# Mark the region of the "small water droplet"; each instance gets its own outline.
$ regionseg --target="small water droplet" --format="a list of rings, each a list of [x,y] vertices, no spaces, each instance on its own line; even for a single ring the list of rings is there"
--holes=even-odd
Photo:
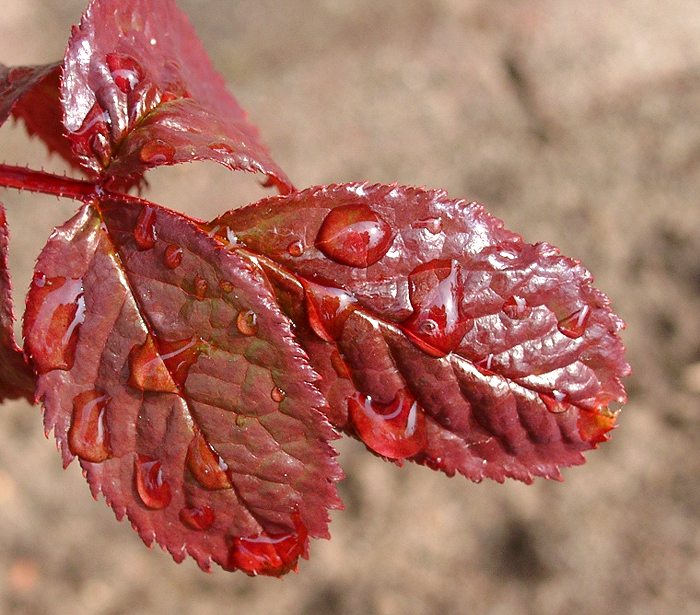
[[[402,459],[414,456],[424,449],[427,443],[426,421],[424,411],[407,389],[400,389],[391,403],[385,404],[374,401],[369,397],[359,393],[348,399],[349,419],[361,440],[374,452],[391,459]]]
[[[144,77],[145,73],[140,64],[133,58],[127,55],[116,53],[111,53],[106,56],[107,64],[117,87],[124,93],[129,93],[133,91]]]
[[[297,240],[290,243],[287,248],[288,253],[292,256],[297,257],[301,256],[304,252],[304,246],[303,241]]]
[[[346,320],[357,307],[357,301],[346,292],[340,289],[318,285],[310,282],[303,282],[305,293],[305,303],[308,321],[314,332],[325,341],[340,340]]]
[[[581,337],[584,333],[590,314],[590,307],[587,305],[576,311],[559,321],[557,328],[562,334],[570,338],[575,339]]]
[[[417,267],[408,275],[409,289],[409,298],[414,311],[403,323],[403,330],[409,339],[430,356],[441,357],[453,351],[460,343],[469,328],[469,321],[462,316],[463,284],[460,265],[456,260],[434,260]]]
[[[186,464],[192,474],[202,487],[209,490],[215,490],[230,489],[232,485],[227,474],[228,466],[224,460],[220,457],[208,443],[201,433],[197,432],[189,445],[186,457]]]
[[[234,148],[228,144],[224,142],[217,142],[209,144],[209,148],[213,151],[226,156],[230,156],[234,154]]]
[[[442,223],[442,219],[438,217],[425,218],[427,219],[420,220],[412,224],[413,228],[425,229],[430,233],[434,235],[441,234],[443,226]]]
[[[144,144],[140,151],[140,159],[145,163],[153,166],[172,163],[174,159],[176,151],[172,145],[160,139],[155,139]]]
[[[306,555],[308,539],[308,532],[296,513],[294,519],[295,529],[287,532],[265,532],[249,537],[234,537],[230,548],[228,565],[229,569],[239,569],[252,576],[260,574],[274,576],[279,576],[285,572],[296,568],[299,556]]]
[[[281,388],[274,386],[271,392],[271,396],[272,400],[278,403],[282,402],[286,397],[286,393]]]
[[[138,455],[135,461],[135,479],[136,489],[144,505],[149,508],[155,510],[159,510],[168,506],[172,498],[171,490],[168,481],[163,478],[162,465],[160,461],[149,456],[143,455]]]
[[[155,208],[146,206],[142,209],[138,217],[134,230],[134,239],[139,250],[148,250],[154,247],[157,240],[156,221],[156,212]]]
[[[60,277],[48,278],[40,271],[34,277],[31,291],[31,301],[28,305],[25,317],[25,327],[28,348],[37,371],[42,374],[55,369],[70,370],[74,364],[80,328],[85,319],[86,311],[82,280]]]
[[[341,264],[356,267],[367,267],[379,261],[388,251],[393,241],[393,233],[388,223],[366,205],[362,203],[356,203],[336,207],[327,215],[322,224],[316,239],[316,246],[323,254]]]
[[[256,334],[258,330],[257,319],[257,315],[252,310],[240,311],[236,321],[237,330],[243,335],[248,336],[252,336]]]
[[[170,269],[175,269],[181,265],[183,258],[183,251],[181,247],[174,244],[170,244],[165,248],[163,260],[166,267]]]
[[[204,300],[206,297],[208,289],[208,283],[205,279],[198,275],[196,275],[194,281],[194,293],[198,300]]]
[[[96,390],[84,392],[76,396],[73,401],[73,409],[71,425],[68,434],[68,444],[72,453],[89,462],[98,463],[104,461],[110,457],[111,453],[108,432],[105,425],[105,409],[110,400],[108,396]]]
[[[186,526],[195,531],[204,531],[210,528],[214,523],[216,518],[213,509],[208,506],[204,505],[200,506],[186,507],[180,510],[179,515],[180,521]]]
[[[513,295],[502,305],[502,310],[510,319],[522,319],[529,315],[531,310],[526,301],[523,297],[517,295]]]
[[[192,338],[171,342],[161,340],[149,335],[143,344],[134,346],[129,355],[130,376],[128,384],[142,391],[177,393],[184,385],[191,367],[196,361],[201,351],[202,340],[198,338]]]
[[[220,280],[219,285],[220,289],[225,293],[230,293],[233,291],[234,287],[233,283],[227,280]]]
[[[332,366],[338,377],[346,379],[351,379],[351,373],[349,368],[347,364],[338,351],[335,349],[331,351],[330,360]]]

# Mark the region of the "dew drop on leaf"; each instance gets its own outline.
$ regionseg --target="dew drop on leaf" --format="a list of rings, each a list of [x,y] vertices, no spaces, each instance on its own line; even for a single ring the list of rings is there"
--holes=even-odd
[[[171,244],[166,247],[164,253],[163,262],[166,267],[170,269],[176,269],[182,263],[183,257],[183,251],[181,247],[175,244]]]
[[[69,447],[72,453],[89,462],[98,463],[104,461],[110,457],[111,453],[110,449],[109,434],[105,425],[105,409],[110,400],[108,396],[96,390],[90,390],[82,393],[75,397],[73,403],[73,409],[71,425],[68,434]]]
[[[286,392],[281,389],[280,388],[275,386],[272,390],[271,393],[271,399],[276,402],[279,403],[283,401],[286,397]]]
[[[154,207],[144,207],[138,217],[134,230],[134,239],[139,250],[148,250],[154,248],[157,238],[157,234],[155,225],[156,221],[156,212]]]
[[[325,341],[332,341],[340,338],[346,321],[349,316],[357,307],[357,302],[352,296],[340,289],[323,286],[308,282],[304,282],[306,311],[309,324],[316,334]]]
[[[106,57],[107,64],[117,87],[124,93],[128,93],[133,91],[144,77],[144,71],[140,64],[133,58],[127,55],[116,53],[109,53]]]
[[[131,351],[129,357],[130,374],[129,385],[143,391],[164,392],[177,393],[179,388],[183,387],[188,375],[190,367],[195,363],[201,351],[201,338],[192,338],[171,342],[160,340],[156,342],[154,337],[149,335],[143,344],[134,346]]]
[[[454,260],[434,260],[417,267],[408,275],[409,297],[414,312],[403,324],[405,333],[418,347],[431,356],[439,357],[447,355],[459,345],[468,328],[468,321],[462,317],[461,308],[463,297],[463,286],[459,263]]]
[[[236,320],[236,325],[239,332],[243,335],[248,336],[252,336],[256,334],[258,330],[257,319],[257,315],[251,310],[246,310],[239,313]]]
[[[416,455],[427,445],[427,435],[424,411],[412,395],[405,389],[400,389],[391,403],[385,404],[374,401],[369,397],[358,393],[348,399],[348,408],[350,421],[361,440],[374,452],[391,459],[402,459]]]
[[[172,495],[169,483],[164,479],[162,471],[162,465],[160,461],[149,456],[143,455],[138,455],[135,461],[135,483],[137,492],[144,505],[149,508],[155,510],[159,510],[168,506],[172,498]]]
[[[227,474],[228,467],[224,460],[216,453],[206,441],[201,433],[197,432],[189,445],[186,457],[186,463],[189,470],[200,485],[206,489],[211,490],[215,490],[230,489],[232,485]]]
[[[316,246],[324,255],[341,264],[356,267],[367,267],[377,262],[388,252],[393,240],[393,236],[391,228],[387,222],[365,204],[357,203],[337,207],[331,210],[324,220],[320,228],[315,242]]]
[[[558,330],[564,335],[570,338],[575,339],[580,337],[584,334],[587,322],[590,315],[590,307],[586,305],[582,308],[574,312],[558,322]]]
[[[570,408],[565,402],[566,396],[562,393],[556,390],[553,390],[551,395],[545,393],[541,393],[538,395],[548,411],[555,414],[566,412]]]
[[[292,256],[296,257],[301,256],[304,252],[304,246],[303,241],[297,240],[290,243],[287,248],[288,253]]]
[[[202,300],[206,297],[208,289],[208,283],[205,279],[198,275],[194,278],[194,291],[195,295],[198,300]]]
[[[179,520],[186,526],[195,531],[204,531],[210,528],[214,523],[216,518],[214,510],[208,506],[205,505],[201,506],[185,507],[179,511]]]
[[[173,162],[175,155],[175,148],[170,144],[160,139],[155,139],[144,144],[141,149],[139,155],[142,162],[151,165],[156,165],[169,164]]]
[[[55,369],[70,370],[73,366],[80,327],[85,319],[85,304],[82,280],[62,277],[48,278],[39,271],[34,278],[31,290],[32,299],[28,304],[25,316],[25,330],[29,331],[27,338],[27,347],[37,371],[41,374]]]

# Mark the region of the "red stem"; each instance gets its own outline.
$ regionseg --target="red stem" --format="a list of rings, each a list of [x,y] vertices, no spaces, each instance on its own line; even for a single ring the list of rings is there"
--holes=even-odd
[[[0,164],[0,187],[5,187],[47,194],[84,201],[94,197],[99,191],[98,186],[93,183],[64,176],[59,176],[42,171],[38,171],[26,168]]]

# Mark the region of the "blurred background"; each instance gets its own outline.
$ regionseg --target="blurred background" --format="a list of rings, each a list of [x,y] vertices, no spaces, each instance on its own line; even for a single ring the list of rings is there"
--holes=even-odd
[[[15,401],[0,409],[0,612],[15,614],[323,614],[643,614],[700,612],[700,211],[700,4],[695,0],[588,0],[584,3],[555,0],[285,0],[180,0],[230,87],[262,132],[276,159],[298,186],[363,179],[446,188],[452,196],[479,199],[531,242],[547,240],[585,263],[629,326],[624,336],[634,373],[627,381],[630,399],[611,442],[589,455],[587,465],[564,471],[565,482],[474,484],[409,465],[400,470],[373,457],[357,442],[341,441],[341,462],[349,477],[339,486],[347,509],[333,514],[333,540],[313,543],[311,559],[283,580],[200,572],[190,560],[178,566],[161,550],[148,551],[126,523],[116,523],[109,508],[93,501],[75,463],[64,472],[53,443],[43,437],[39,408]],[[43,63],[61,58],[71,25],[78,20],[86,0],[4,0],[0,22],[0,61],[6,64]],[[150,175],[152,200],[204,218],[265,195],[255,178],[229,173],[212,163],[162,169]],[[12,226],[11,261],[17,303],[21,306],[35,257],[52,227],[70,216],[74,203],[0,190]],[[0,129],[0,160],[62,170],[20,127]]]

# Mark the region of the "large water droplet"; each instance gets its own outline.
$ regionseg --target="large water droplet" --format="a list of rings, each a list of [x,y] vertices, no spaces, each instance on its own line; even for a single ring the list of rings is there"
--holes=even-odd
[[[575,339],[581,337],[584,333],[590,314],[590,307],[587,305],[569,315],[558,322],[558,330],[564,335],[570,338]]]
[[[208,289],[208,284],[207,280],[200,276],[196,274],[194,281],[194,291],[195,295],[198,300],[204,300],[206,297]]]
[[[116,53],[111,53],[106,55],[106,61],[115,83],[122,92],[127,93],[132,92],[143,78],[145,74],[143,69],[139,63],[133,58],[127,55]]]
[[[96,390],[84,392],[75,397],[73,403],[73,409],[71,425],[68,434],[68,444],[72,453],[89,462],[98,463],[108,459],[111,455],[109,439],[109,434],[106,428],[104,415],[105,409],[110,400],[108,396]]]
[[[134,239],[139,250],[148,250],[154,248],[157,238],[157,234],[155,225],[156,221],[156,212],[155,208],[146,206],[141,210],[134,228]]]
[[[357,307],[357,301],[346,292],[340,289],[318,285],[310,282],[304,282],[305,296],[305,304],[309,323],[314,332],[325,341],[332,341],[341,338],[346,320]]]
[[[232,487],[230,480],[227,473],[228,467],[226,463],[214,450],[208,443],[201,433],[197,432],[189,445],[186,457],[186,462],[187,466],[194,477],[203,487],[209,490],[217,490],[228,489]]]
[[[86,312],[82,280],[62,277],[47,278],[43,273],[37,272],[34,278],[31,293],[32,302],[28,305],[25,317],[25,331],[27,331],[27,343],[34,365],[39,373],[45,373],[54,369],[69,370],[73,368],[80,327],[85,319]]]
[[[166,267],[170,269],[175,269],[181,265],[183,258],[183,251],[181,247],[174,244],[170,244],[165,248],[163,260]]]
[[[524,318],[530,314],[531,310],[526,301],[523,297],[516,295],[512,295],[503,305],[502,310],[510,319],[520,319]]]
[[[389,224],[365,204],[357,203],[336,207],[328,214],[322,224],[316,239],[316,246],[323,254],[339,263],[355,267],[367,267],[375,263],[383,257],[389,249],[393,240],[393,234]]]
[[[469,321],[462,316],[463,284],[459,262],[453,260],[435,260],[419,266],[409,274],[409,298],[414,311],[410,317],[403,322],[404,332],[418,347],[431,356],[439,357],[447,355],[458,346],[468,329]]]
[[[236,325],[239,332],[243,335],[248,336],[252,336],[256,334],[258,330],[257,319],[257,315],[251,310],[246,310],[239,312],[236,321]]]
[[[264,532],[254,536],[246,537],[235,537],[230,548],[228,567],[232,569],[239,569],[252,576],[260,574],[274,576],[278,576],[290,570],[295,569],[300,555],[306,555],[308,538],[308,532],[295,514],[295,530],[286,532]]]
[[[202,339],[194,338],[170,342],[155,338],[149,335],[143,344],[134,346],[129,355],[130,376],[128,384],[140,390],[147,391],[177,393],[184,385],[191,367],[196,361],[201,351]]]
[[[191,529],[197,531],[204,531],[208,529],[214,524],[216,517],[212,508],[208,506],[205,505],[201,506],[194,506],[181,509],[179,513],[179,518],[182,523]]]
[[[140,151],[140,159],[145,163],[153,166],[172,163],[174,159],[176,151],[172,145],[160,139],[147,142],[143,145]]]
[[[374,401],[369,397],[358,393],[348,400],[349,419],[358,435],[369,448],[382,456],[392,459],[402,459],[413,456],[423,450],[427,443],[426,421],[424,411],[407,389],[400,389],[391,403],[385,404]]]
[[[167,480],[163,478],[162,465],[160,461],[149,456],[143,455],[138,455],[135,461],[135,481],[136,489],[144,505],[149,508],[155,510],[159,510],[168,506],[172,498],[171,488]]]

